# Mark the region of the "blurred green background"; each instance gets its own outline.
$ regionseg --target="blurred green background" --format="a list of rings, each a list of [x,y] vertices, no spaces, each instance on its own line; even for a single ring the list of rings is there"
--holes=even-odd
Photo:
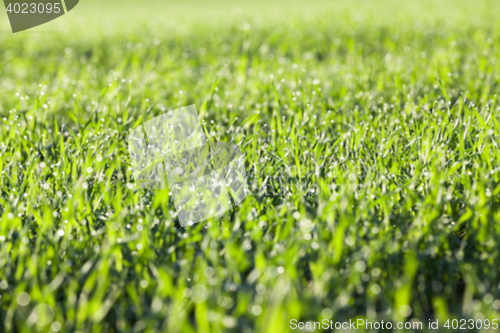
[[[498,114],[500,5],[497,1],[160,1],[82,1],[74,10],[51,23],[12,35],[5,12],[0,17],[0,321],[4,332],[286,332],[291,319],[302,321],[366,319],[373,321],[440,321],[441,329],[447,319],[497,319],[500,308],[499,209],[500,163]],[[130,169],[126,138],[129,131],[163,112],[195,103],[211,140],[233,140],[243,147],[252,195],[224,217],[179,229],[168,191],[137,190]]]

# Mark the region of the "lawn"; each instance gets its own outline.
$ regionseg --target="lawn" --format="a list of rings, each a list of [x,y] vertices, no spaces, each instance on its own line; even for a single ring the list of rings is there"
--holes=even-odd
[[[421,333],[427,331],[428,320],[438,320],[442,332],[446,319],[500,320],[500,147],[500,107],[497,95],[500,87],[500,2],[491,0],[399,1],[395,0],[313,1],[111,1],[82,0],[76,8],[56,21],[12,35],[5,12],[0,17],[0,332],[293,332],[289,321],[358,320],[424,323]],[[169,190],[144,190],[135,186],[126,139],[131,130],[162,113],[195,103],[210,141],[232,141],[242,148],[251,196],[223,216],[181,228]]]

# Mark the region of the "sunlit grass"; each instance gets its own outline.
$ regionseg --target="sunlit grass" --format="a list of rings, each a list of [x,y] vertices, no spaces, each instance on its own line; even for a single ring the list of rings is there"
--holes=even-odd
[[[500,114],[497,93],[500,81],[498,3],[483,0],[473,6],[464,1],[420,4],[391,1],[342,3],[268,3],[164,4],[160,2],[125,2],[119,7],[84,1],[69,14],[32,32],[0,36],[0,319],[5,331],[102,331],[193,332],[235,331],[286,332],[290,319],[319,321],[325,318],[341,321],[358,318],[402,321],[455,318],[497,318],[500,307],[499,273]],[[130,130],[162,113],[195,103],[211,140],[237,142],[244,152],[251,196],[223,217],[180,229],[168,191],[143,191],[134,186],[126,139]]]

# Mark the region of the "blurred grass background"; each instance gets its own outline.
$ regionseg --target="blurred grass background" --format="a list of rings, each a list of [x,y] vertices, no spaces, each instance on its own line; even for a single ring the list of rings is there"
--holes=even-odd
[[[182,1],[82,1],[73,11],[46,25],[12,35],[5,14],[0,15],[0,188],[0,320],[4,331],[103,332],[218,332],[287,332],[290,320],[368,320],[421,321],[438,318],[495,319],[500,308],[498,243],[500,239],[498,115],[500,5],[494,1]],[[127,132],[162,112],[195,103],[213,140],[234,140],[243,147],[253,195],[225,216],[188,228],[176,228],[175,211],[167,191],[147,192],[133,187],[126,143]]]

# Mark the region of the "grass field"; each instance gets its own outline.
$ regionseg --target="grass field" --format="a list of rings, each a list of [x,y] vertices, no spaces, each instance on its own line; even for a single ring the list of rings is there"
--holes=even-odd
[[[0,332],[287,332],[292,318],[302,321],[365,319],[373,321],[422,321],[426,329],[428,320],[465,319],[500,319],[500,147],[500,107],[497,94],[500,86],[500,3],[496,1],[320,1],[244,2],[219,0],[212,2],[108,1],[83,0],[72,12],[46,25],[13,36],[4,13],[0,19]],[[134,187],[126,139],[129,131],[159,114],[195,103],[212,141],[232,140],[242,146],[252,194],[239,207],[218,218],[180,229],[168,191],[147,191]]]

